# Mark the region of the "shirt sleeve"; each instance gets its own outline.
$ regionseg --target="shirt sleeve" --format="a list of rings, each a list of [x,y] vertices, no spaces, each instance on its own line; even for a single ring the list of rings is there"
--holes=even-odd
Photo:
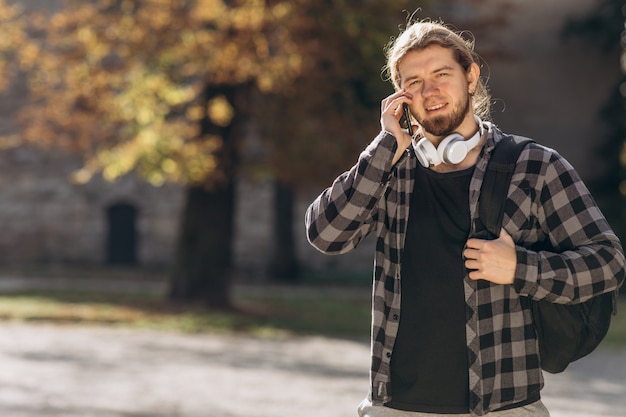
[[[383,130],[360,155],[356,165],[336,179],[331,186],[322,192],[308,208],[305,215],[305,224],[308,240],[317,249],[328,254],[339,254],[351,251],[375,228],[378,203],[384,193],[391,175],[392,168],[391,164],[393,156],[397,148],[397,144],[394,136]]]
[[[615,290],[623,283],[625,274],[624,270],[625,260],[622,245],[596,204],[589,191],[571,165],[557,153],[552,151],[541,182],[537,184],[538,217],[542,233],[549,243],[546,250],[533,251],[521,245],[516,246],[518,263],[514,284],[517,291],[521,294],[562,304],[583,302],[597,295]]]

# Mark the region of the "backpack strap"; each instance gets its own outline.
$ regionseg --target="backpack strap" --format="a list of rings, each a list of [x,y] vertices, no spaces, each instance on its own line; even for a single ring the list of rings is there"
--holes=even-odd
[[[492,238],[498,238],[502,224],[505,203],[507,196],[510,183],[517,161],[521,152],[526,145],[534,141],[528,138],[512,135],[506,135],[496,145],[489,160],[482,184],[478,203],[479,221],[477,224],[477,232],[483,232],[486,230]]]

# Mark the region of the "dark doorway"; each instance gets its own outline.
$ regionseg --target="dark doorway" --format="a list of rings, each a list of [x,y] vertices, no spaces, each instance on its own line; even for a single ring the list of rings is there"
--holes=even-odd
[[[109,207],[107,211],[108,225],[107,262],[111,264],[132,265],[137,264],[137,236],[136,227],[137,209],[132,205],[123,203],[119,203]]]

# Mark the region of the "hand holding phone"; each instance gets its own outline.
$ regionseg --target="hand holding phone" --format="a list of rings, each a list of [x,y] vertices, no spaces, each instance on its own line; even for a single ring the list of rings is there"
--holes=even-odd
[[[405,103],[401,105],[403,109],[403,114],[400,119],[400,126],[404,129],[408,130],[409,134],[412,138],[414,134],[413,129],[411,123],[410,114],[408,104]]]

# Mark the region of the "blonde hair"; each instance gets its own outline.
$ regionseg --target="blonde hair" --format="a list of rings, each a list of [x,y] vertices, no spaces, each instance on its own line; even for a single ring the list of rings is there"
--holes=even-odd
[[[391,41],[386,49],[387,61],[385,72],[397,91],[401,90],[400,83],[401,76],[398,67],[401,60],[411,51],[422,50],[434,44],[452,50],[457,61],[466,72],[473,63],[480,65],[480,57],[474,52],[474,39],[466,39],[441,23],[429,21],[419,21],[410,24],[396,39]],[[478,81],[477,88],[474,93],[473,98],[474,113],[482,119],[491,120],[491,97],[486,85],[481,76]]]

